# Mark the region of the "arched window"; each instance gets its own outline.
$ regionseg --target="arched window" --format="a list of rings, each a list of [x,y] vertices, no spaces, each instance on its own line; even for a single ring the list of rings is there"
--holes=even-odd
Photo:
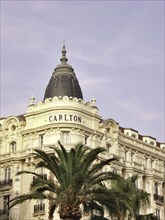
[[[112,146],[108,143],[107,145],[106,143],[106,150],[109,154],[110,151],[110,147]]]
[[[16,147],[17,143],[14,141],[13,140],[10,144],[11,150],[12,152],[16,151]]]
[[[152,141],[149,143],[152,145],[154,145],[154,142]]]

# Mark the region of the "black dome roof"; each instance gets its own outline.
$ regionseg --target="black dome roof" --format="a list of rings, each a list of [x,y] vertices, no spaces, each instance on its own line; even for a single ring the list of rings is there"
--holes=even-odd
[[[64,44],[62,51],[62,56],[60,60],[61,62],[62,63],[56,66],[58,67],[55,68],[51,78],[49,82],[45,91],[44,100],[47,98],[52,98],[55,96],[61,96],[61,97],[65,96],[72,97],[76,97],[82,99],[83,99],[83,97],[81,89],[73,68],[67,63],[68,59],[67,60],[65,46]]]

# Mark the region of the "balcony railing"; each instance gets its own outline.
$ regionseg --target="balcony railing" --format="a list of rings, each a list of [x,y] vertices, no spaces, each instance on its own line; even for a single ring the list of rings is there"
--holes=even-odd
[[[6,210],[0,210],[0,219],[2,220],[5,219],[3,220],[7,219],[8,215],[8,211]]]
[[[11,188],[13,183],[12,179],[4,179],[6,180],[1,180],[0,183],[0,190],[7,189],[7,188]]]
[[[164,199],[163,196],[156,194],[154,194],[154,199],[156,202],[163,203]]]
[[[40,204],[38,205],[34,205],[34,215],[40,214],[44,214],[45,212],[45,204]]]

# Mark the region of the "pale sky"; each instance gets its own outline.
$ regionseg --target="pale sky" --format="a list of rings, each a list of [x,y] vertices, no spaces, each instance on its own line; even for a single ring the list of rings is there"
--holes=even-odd
[[[156,138],[158,142],[165,142],[165,74],[164,55],[165,49],[164,44],[165,40],[164,23],[164,1],[159,0],[123,1],[54,1],[28,0],[24,1],[8,0],[1,0],[1,117],[24,114],[27,110],[30,96],[33,94],[37,102],[43,99],[45,90],[54,68],[60,63],[62,45],[64,39],[66,43],[68,62],[74,69],[82,90],[85,102],[90,101],[94,96],[100,114],[103,119],[113,118],[122,127],[135,129],[142,135],[147,135]]]

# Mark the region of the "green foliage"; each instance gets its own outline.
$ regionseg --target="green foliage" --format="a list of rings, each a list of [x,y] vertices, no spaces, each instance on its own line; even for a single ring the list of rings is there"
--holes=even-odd
[[[144,216],[139,216],[138,214],[140,210],[141,205],[149,205],[149,194],[146,192],[142,190],[139,190],[136,185],[136,182],[138,178],[138,175],[134,175],[134,176],[128,178],[123,181],[113,181],[112,184],[112,189],[114,189],[116,191],[124,193],[129,197],[131,201],[134,214],[136,218],[140,220],[140,218],[145,220]],[[123,216],[126,216],[127,212],[127,210],[119,202],[120,209]],[[147,218],[146,220],[148,220]]]
[[[21,203],[27,200],[47,199],[50,201],[49,218],[52,218],[54,212],[57,207],[59,208],[59,214],[62,219],[68,217],[80,219],[82,215],[82,211],[87,212],[93,217],[96,210],[98,214],[98,216],[104,218],[104,208],[107,207],[114,215],[118,216],[120,215],[119,206],[120,205],[131,213],[132,207],[130,199],[125,193],[113,190],[108,187],[108,182],[115,180],[119,183],[123,181],[122,177],[115,173],[110,171],[104,171],[104,168],[110,164],[115,159],[104,159],[99,156],[106,150],[103,148],[99,147],[92,149],[86,146],[79,144],[67,151],[59,141],[59,147],[51,147],[54,153],[50,154],[38,149],[35,150],[34,156],[40,159],[40,163],[36,167],[43,167],[50,171],[50,178],[46,179],[34,172],[28,171],[20,171],[17,175],[26,174],[30,174],[34,176],[30,189],[30,193],[21,195],[10,201],[10,208],[19,203]],[[80,205],[84,207],[84,210],[80,209]]]
[[[138,215],[136,216],[136,220],[159,220],[159,218],[153,214],[151,213],[152,214],[144,215]]]

